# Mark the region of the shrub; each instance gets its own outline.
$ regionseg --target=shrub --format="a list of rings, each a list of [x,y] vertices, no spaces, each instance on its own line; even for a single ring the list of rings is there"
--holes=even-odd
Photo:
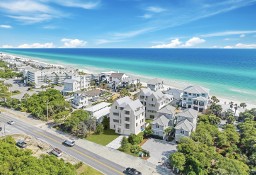
[[[142,148],[138,145],[132,145],[130,149],[131,154],[132,153],[137,154],[141,151],[142,151]]]
[[[129,143],[133,144],[131,145],[136,145],[141,143],[143,139],[143,137],[142,136],[138,136],[134,134],[131,134],[128,138]]]
[[[102,134],[104,130],[104,128],[103,124],[98,124],[96,127],[96,132],[94,133],[98,134]]]

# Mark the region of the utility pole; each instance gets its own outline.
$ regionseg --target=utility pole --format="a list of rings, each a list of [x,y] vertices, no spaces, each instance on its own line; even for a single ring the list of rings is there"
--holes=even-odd
[[[49,101],[47,99],[47,123],[48,121],[48,105]]]

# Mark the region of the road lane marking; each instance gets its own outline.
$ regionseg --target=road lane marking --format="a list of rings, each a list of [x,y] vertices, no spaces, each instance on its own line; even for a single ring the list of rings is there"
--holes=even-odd
[[[73,148],[69,148],[72,150],[86,157],[87,157],[92,160],[112,170],[113,171],[117,172],[119,174],[123,175],[123,173],[115,169],[110,166],[109,166],[102,162],[84,153]],[[53,138],[41,133],[42,132],[36,131],[35,131],[36,133],[49,139],[53,141],[54,142],[59,144],[59,142],[54,139]]]

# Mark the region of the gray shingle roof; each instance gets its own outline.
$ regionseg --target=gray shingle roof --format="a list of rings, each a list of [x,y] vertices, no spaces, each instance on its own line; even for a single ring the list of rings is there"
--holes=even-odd
[[[116,99],[117,104],[121,107],[125,107],[127,104],[132,102],[132,101],[128,96],[124,96],[126,97],[121,98],[117,100]]]
[[[170,114],[174,115],[175,113],[176,108],[170,105],[168,105],[164,107],[158,111],[159,113]]]
[[[140,100],[137,99],[137,100],[129,102],[128,105],[128,107],[129,105],[132,110],[136,110],[138,108],[143,107],[142,102],[141,104]]]
[[[168,126],[170,120],[166,117],[166,116],[162,115],[156,119],[153,121],[152,120],[152,124],[157,124],[161,126]]]
[[[197,118],[198,116],[198,111],[197,111],[193,109],[189,108],[190,109],[186,109],[176,115],[179,116],[187,118]]]
[[[199,86],[189,86],[185,88],[184,91],[188,92],[189,93],[209,93],[209,89]]]
[[[181,129],[186,131],[190,131],[189,132],[193,130],[195,126],[192,124],[194,123],[192,123],[186,119],[181,121],[175,126],[175,127],[176,130],[180,130]]]

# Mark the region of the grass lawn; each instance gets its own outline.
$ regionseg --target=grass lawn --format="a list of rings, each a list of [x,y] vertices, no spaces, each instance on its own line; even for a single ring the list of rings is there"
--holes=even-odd
[[[94,134],[92,135],[87,137],[86,140],[88,140],[95,143],[105,146],[109,143],[115,139],[120,135],[116,134],[114,130],[108,129],[110,130],[104,130],[103,134],[97,135],[98,134]]]
[[[84,164],[76,170],[77,174],[80,175],[103,175],[103,174],[95,169],[94,169],[91,167],[87,165]]]

